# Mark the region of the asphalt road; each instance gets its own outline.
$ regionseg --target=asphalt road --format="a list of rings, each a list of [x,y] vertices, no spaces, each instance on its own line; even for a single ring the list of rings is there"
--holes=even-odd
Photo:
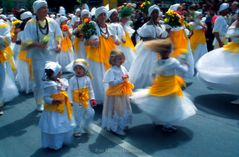
[[[40,113],[36,112],[34,103],[33,94],[22,94],[4,106],[4,115],[0,117],[0,157],[41,157],[46,156],[57,157],[61,156],[68,157],[76,157],[80,156],[85,157],[112,157],[150,156],[159,157],[239,157],[239,104],[230,103],[238,97],[208,88],[195,78],[192,84],[187,87],[186,91],[194,102],[198,110],[196,115],[176,125],[179,130],[175,133],[163,133],[159,127],[153,125],[150,119],[143,113],[141,113],[132,103],[133,113],[133,122],[128,131],[126,136],[122,137],[115,135],[100,128],[102,105],[95,108],[96,113],[92,129],[92,134],[88,135],[84,135],[80,138],[74,140],[72,145],[64,147],[58,151],[54,151],[46,149],[41,149],[41,143],[40,130],[38,124]]]

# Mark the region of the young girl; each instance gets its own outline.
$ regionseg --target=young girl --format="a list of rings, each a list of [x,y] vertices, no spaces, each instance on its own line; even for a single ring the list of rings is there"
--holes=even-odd
[[[104,84],[105,82],[107,86],[106,89],[106,96],[105,101],[103,106],[102,121],[102,127],[112,131],[120,135],[125,135],[124,129],[131,123],[132,114],[131,107],[129,99],[129,95],[133,94],[132,93],[132,90],[134,86],[128,80],[128,73],[126,69],[122,64],[123,64],[125,60],[125,56],[124,55],[120,50],[116,49],[115,49],[111,51],[109,63],[113,66],[106,72],[106,73],[104,77]]]
[[[163,124],[163,131],[172,132],[177,130],[172,125],[195,114],[196,112],[196,108],[192,102],[182,93],[181,87],[184,83],[184,81],[181,77],[177,75],[177,72],[185,72],[189,69],[184,65],[177,60],[169,57],[172,50],[171,40],[167,39],[165,40],[160,40],[148,41],[145,45],[152,50],[159,53],[161,58],[155,63],[152,74],[153,79],[153,83],[148,89],[140,90],[134,93],[131,98],[134,103],[143,111],[151,117],[154,123]]]
[[[96,103],[94,93],[91,82],[91,77],[88,68],[88,63],[83,59],[78,59],[74,61],[73,68],[75,75],[70,79],[68,91],[71,101],[72,99],[73,105],[74,115],[76,120],[77,126],[74,132],[74,136],[77,137],[81,136],[81,134],[83,130],[84,130],[87,134],[89,130],[89,126],[93,119],[95,113],[93,108],[91,107],[97,104]],[[81,124],[83,120],[84,124]]]
[[[58,63],[54,62],[47,62],[45,66],[45,70],[44,93],[44,102],[45,100],[44,110],[40,119],[39,125],[41,129],[42,135],[42,148],[49,148],[57,150],[61,148],[64,144],[68,144],[71,142],[73,131],[75,124],[73,116],[71,104],[67,94],[65,90],[68,84],[67,80],[60,79],[62,72],[61,67]]]

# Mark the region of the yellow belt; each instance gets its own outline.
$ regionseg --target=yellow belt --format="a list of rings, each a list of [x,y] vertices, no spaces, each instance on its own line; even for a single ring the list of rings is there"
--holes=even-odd
[[[88,102],[90,98],[89,97],[89,92],[88,88],[81,88],[73,91],[73,101],[76,103],[81,103],[83,107],[83,108],[87,108],[88,106]]]
[[[111,86],[107,89],[106,94],[108,96],[125,96],[130,95],[132,94],[132,90],[134,87],[134,85],[128,81],[124,81],[124,82],[120,84],[115,86]]]

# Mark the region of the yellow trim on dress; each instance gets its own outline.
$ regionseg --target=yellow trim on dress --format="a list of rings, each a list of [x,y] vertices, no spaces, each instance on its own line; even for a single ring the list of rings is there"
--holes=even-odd
[[[134,87],[134,85],[128,81],[124,81],[124,82],[118,85],[114,86],[109,86],[109,87],[106,92],[106,95],[109,96],[128,96],[132,94],[132,90]]]
[[[229,42],[229,43],[223,46],[223,49],[226,51],[233,53],[239,53],[239,43],[233,42]]]
[[[124,38],[126,42],[121,44],[122,46],[132,49],[135,53],[136,51],[135,47],[128,32],[125,32],[125,36],[122,37]]]
[[[200,29],[201,30],[193,30],[193,34],[190,38],[190,42],[193,53],[194,52],[199,44],[206,44],[206,39],[205,35],[204,30]]]
[[[74,103],[81,103],[84,109],[85,107],[85,110],[88,106],[88,102],[90,98],[89,96],[89,92],[88,88],[81,88],[79,89],[73,90],[73,94],[71,95],[73,95],[73,99]]]
[[[63,37],[62,40],[61,44],[62,48],[62,52],[72,52],[73,51],[72,48],[72,43],[69,37],[70,36],[65,36],[67,37]]]

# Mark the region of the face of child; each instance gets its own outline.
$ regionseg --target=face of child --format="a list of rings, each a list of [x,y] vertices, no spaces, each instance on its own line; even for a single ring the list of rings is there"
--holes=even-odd
[[[56,81],[59,77],[60,79],[62,75],[62,71],[61,71],[55,76],[53,76],[53,74],[51,79]]]
[[[124,59],[123,56],[116,56],[115,63],[116,66],[120,66],[124,63]]]
[[[83,67],[79,66],[76,66],[74,69],[76,76],[81,77],[85,75],[85,71]]]

